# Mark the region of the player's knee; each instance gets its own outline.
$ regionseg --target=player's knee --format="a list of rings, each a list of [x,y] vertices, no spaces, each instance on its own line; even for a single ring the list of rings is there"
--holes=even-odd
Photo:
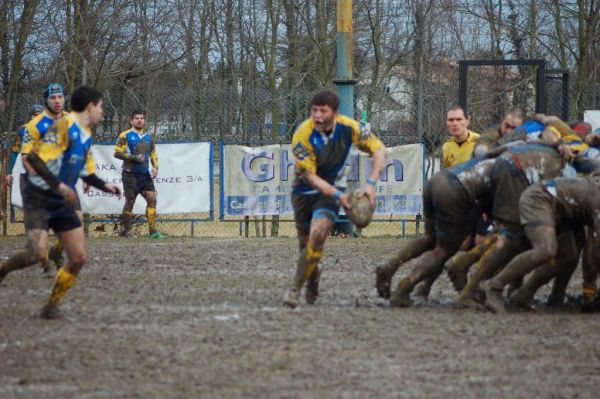
[[[73,268],[78,269],[82,267],[85,263],[87,260],[87,256],[86,252],[82,250],[83,251],[77,251],[74,253],[69,254],[69,262]]]
[[[36,246],[34,247],[30,247],[28,251],[28,255],[27,260],[29,264],[32,264],[44,261],[45,260],[47,255],[47,251],[46,247],[42,246]]]

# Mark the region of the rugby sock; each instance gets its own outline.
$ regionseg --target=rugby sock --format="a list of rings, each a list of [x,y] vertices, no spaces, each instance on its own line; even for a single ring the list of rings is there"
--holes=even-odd
[[[591,301],[594,297],[596,293],[597,289],[596,283],[592,282],[588,283],[584,282],[582,286],[582,290],[584,299],[588,301]]]
[[[146,215],[149,227],[149,234],[152,234],[157,232],[156,223],[156,209],[151,207],[147,207],[146,210]]]
[[[130,231],[131,229],[131,222],[133,215],[134,214],[130,211],[123,211],[122,214],[122,220],[121,220],[123,232],[125,233]]]
[[[77,275],[72,274],[64,270],[64,268],[60,268],[57,273],[55,279],[54,285],[48,302],[51,304],[56,305],[59,301],[63,299],[67,291],[74,285],[76,281]]]
[[[305,277],[307,278],[311,276],[315,270],[323,254],[323,248],[316,248],[310,243],[308,243],[304,252],[304,256],[306,260],[306,272]]]

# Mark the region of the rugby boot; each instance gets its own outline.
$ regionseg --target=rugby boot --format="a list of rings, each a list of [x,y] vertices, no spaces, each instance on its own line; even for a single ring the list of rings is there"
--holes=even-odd
[[[319,295],[319,284],[321,272],[322,271],[320,266],[318,266],[311,275],[306,282],[306,286],[305,297],[307,304],[312,305],[315,303]]]
[[[44,319],[59,319],[62,317],[57,305],[49,301],[42,307],[42,308],[40,312],[40,317]]]
[[[375,270],[376,276],[376,287],[379,297],[385,298],[389,298],[390,294],[390,286],[393,274],[396,271],[392,272],[390,271],[391,267],[388,267],[389,264],[377,266]]]
[[[436,279],[432,277],[431,277],[424,280],[417,285],[414,291],[414,295],[419,297],[422,301],[426,302],[430,293],[432,286]]]
[[[528,310],[533,310],[533,294],[527,287],[523,286],[522,287],[513,291],[509,296],[510,302],[514,305],[520,308]]]
[[[491,281],[489,281],[484,284],[484,289],[486,297],[485,302],[485,306],[493,312],[499,314],[503,314],[507,312],[504,306],[504,300],[502,295],[503,293],[503,289],[494,287],[491,283]]]
[[[410,294],[413,288],[413,286],[407,278],[403,278],[398,284],[395,291],[391,295],[389,300],[391,306],[396,307],[407,307],[411,306],[411,301]]]
[[[163,234],[157,231],[148,235],[149,238],[154,239],[163,239],[167,237]]]
[[[445,265],[447,272],[448,276],[452,283],[455,290],[459,292],[463,290],[467,283],[467,277],[468,269],[460,265],[453,262],[454,256]]]
[[[283,302],[284,306],[291,308],[296,308],[299,304],[299,299],[301,290],[306,280],[306,264],[302,262],[298,262],[297,269],[291,286],[286,293]]]

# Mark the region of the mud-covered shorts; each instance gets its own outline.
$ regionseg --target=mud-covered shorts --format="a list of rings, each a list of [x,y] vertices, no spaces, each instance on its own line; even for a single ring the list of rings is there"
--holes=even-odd
[[[155,192],[155,187],[152,178],[149,173],[134,173],[123,171],[122,176],[123,182],[124,194],[126,198],[134,198],[143,192]]]
[[[557,226],[559,223],[555,198],[549,193],[541,183],[536,183],[525,190],[519,201],[520,217],[520,221],[523,226],[535,226],[546,225]]]
[[[302,195],[293,193],[291,196],[292,206],[294,210],[294,219],[296,227],[299,232],[308,233],[310,229],[311,219],[324,218],[329,220],[334,223],[339,213],[340,206],[336,199],[319,193],[315,194]]]
[[[492,217],[496,219],[516,225],[520,225],[519,204],[519,200],[522,194],[527,188],[529,184],[525,175],[520,169],[511,162],[502,158],[498,158],[493,167],[491,174],[492,189],[494,193],[493,198]]]
[[[34,229],[39,229],[46,230],[51,229],[56,233],[72,230],[81,226],[81,222],[76,212],[75,206],[67,204],[63,196],[50,190],[45,190],[35,186],[27,181],[23,193],[24,224],[26,231]]]
[[[431,178],[425,185],[423,191],[423,208],[426,227],[426,232],[432,235],[432,229],[436,230],[434,235],[438,238],[462,240],[474,230],[478,207],[476,207],[474,202],[469,196],[467,191],[456,177],[456,176],[444,170],[442,170]]]

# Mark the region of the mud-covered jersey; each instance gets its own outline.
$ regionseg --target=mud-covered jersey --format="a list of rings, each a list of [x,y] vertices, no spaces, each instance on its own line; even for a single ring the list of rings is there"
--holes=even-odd
[[[447,169],[448,173],[455,175],[465,189],[468,193],[470,198],[474,201],[479,201],[483,203],[488,203],[492,189],[491,184],[491,172],[497,158],[474,158],[468,161]]]
[[[48,130],[56,121],[49,115],[47,110],[44,110],[43,112],[33,117],[29,122],[25,124],[22,138],[21,139],[21,147],[20,152],[24,155],[30,153],[37,142],[44,138]],[[63,116],[67,115],[65,112]]]
[[[70,115],[65,115],[54,123],[48,130],[42,139],[36,142],[32,149],[44,162],[51,173],[64,183],[74,188],[78,178],[88,176],[96,172],[95,163],[90,150],[93,142],[90,128],[82,128]],[[50,188],[40,175],[29,175],[28,179],[34,185],[46,190]]]
[[[452,137],[445,142],[442,147],[443,165],[448,168],[455,166],[472,158],[474,149],[477,141],[480,136],[478,133],[469,130],[468,132],[467,139],[463,142],[459,144]]]
[[[123,160],[123,170],[132,173],[149,173],[150,161],[153,167],[158,168],[158,159],[155,146],[155,143],[150,134],[146,132],[139,133],[132,129],[121,132],[117,139],[115,147],[115,152],[120,152],[126,155],[143,155],[145,159],[143,163],[132,161]]]
[[[600,177],[572,178],[561,178],[545,180],[542,184],[543,188],[552,196],[556,213],[557,224],[570,223],[576,225],[583,225],[594,226],[595,231],[600,228]]]
[[[560,175],[564,167],[565,163],[557,150],[553,147],[541,144],[524,144],[511,147],[499,156],[505,159],[522,171],[527,179],[529,184],[537,183],[543,180],[553,178]]]
[[[312,118],[304,121],[295,132],[293,136],[291,149],[295,159],[295,169],[296,175],[293,185],[293,192],[297,194],[314,194],[318,192],[301,177],[301,172],[306,171],[316,174],[332,185],[341,186],[341,181],[352,143],[359,149],[373,155],[382,145],[381,141],[372,133],[362,138],[358,122],[346,116],[337,114],[332,132],[328,135],[315,130],[315,124]]]
[[[515,128],[512,132],[501,138],[497,141],[497,145],[501,145],[520,140],[523,141],[531,141],[540,140],[542,137],[542,133],[546,130],[552,133],[572,150],[579,153],[582,153],[590,147],[582,141],[579,136],[575,134],[569,126],[561,120],[557,120],[547,125],[544,124],[536,120],[529,120]]]

